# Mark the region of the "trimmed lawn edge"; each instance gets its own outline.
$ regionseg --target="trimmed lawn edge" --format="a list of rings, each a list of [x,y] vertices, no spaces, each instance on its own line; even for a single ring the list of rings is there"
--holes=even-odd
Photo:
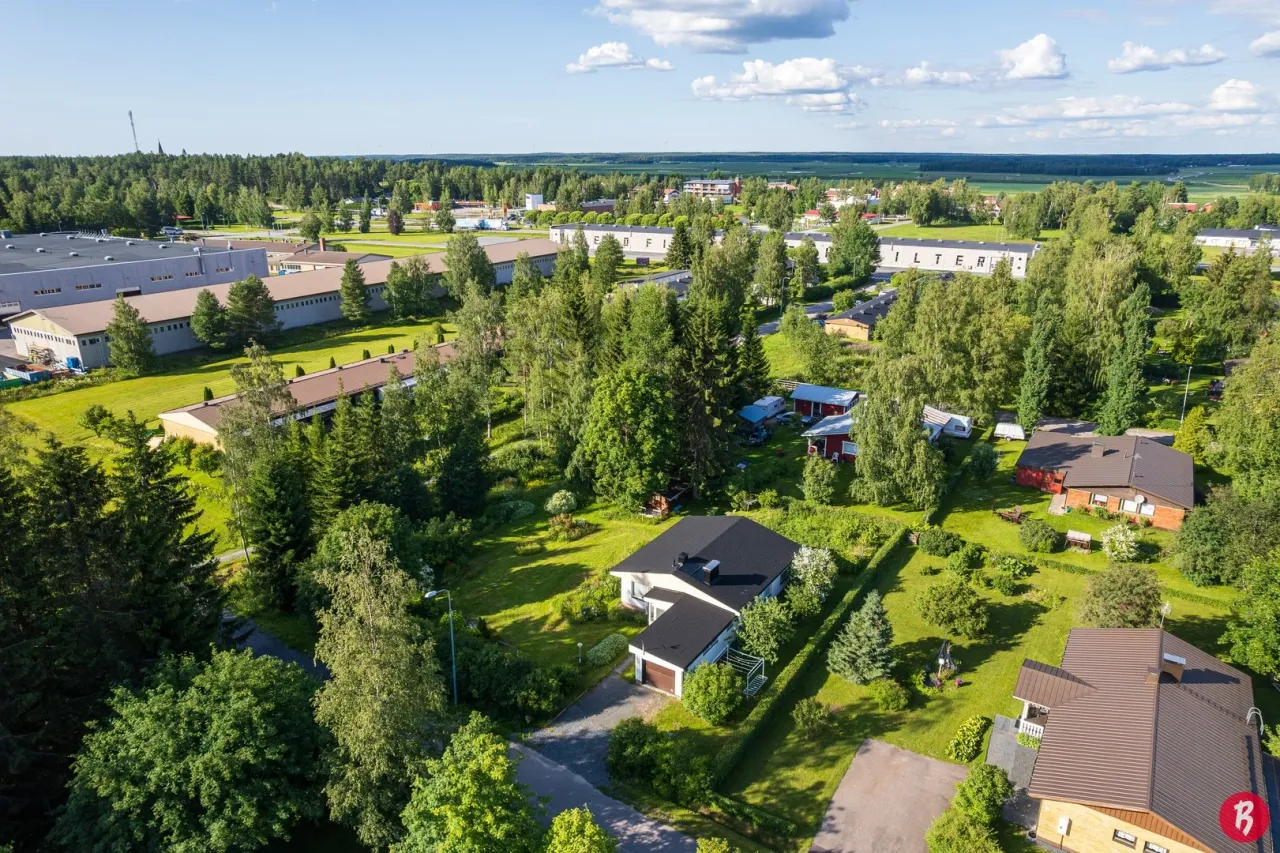
[[[795,684],[829,642],[870,582],[875,579],[881,566],[906,538],[907,529],[901,526],[880,547],[868,563],[857,583],[853,585],[801,649],[784,668],[775,681],[774,687],[750,712],[734,735],[722,746],[712,760],[712,773],[717,787],[723,783],[743,759],[747,749],[775,711],[790,694]]]

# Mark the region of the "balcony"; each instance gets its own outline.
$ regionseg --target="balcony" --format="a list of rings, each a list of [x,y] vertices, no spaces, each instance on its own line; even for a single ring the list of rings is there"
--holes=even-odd
[[[1018,733],[1027,735],[1033,738],[1039,739],[1043,738],[1044,732],[1044,716],[1040,716],[1036,718],[1041,722],[1036,722],[1030,719],[1024,718],[1019,718],[1016,722],[1016,729]]]

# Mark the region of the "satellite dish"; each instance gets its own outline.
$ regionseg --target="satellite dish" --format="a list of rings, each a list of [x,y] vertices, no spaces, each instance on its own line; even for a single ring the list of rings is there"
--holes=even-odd
[[[1141,494],[1137,494],[1134,499],[1136,503],[1141,504],[1146,502],[1145,496]]]

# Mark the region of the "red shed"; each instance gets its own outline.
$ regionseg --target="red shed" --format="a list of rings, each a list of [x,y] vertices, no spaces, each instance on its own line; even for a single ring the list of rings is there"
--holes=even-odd
[[[860,392],[810,384],[799,384],[791,395],[795,411],[801,415],[819,418],[846,414],[853,409],[859,398]]]

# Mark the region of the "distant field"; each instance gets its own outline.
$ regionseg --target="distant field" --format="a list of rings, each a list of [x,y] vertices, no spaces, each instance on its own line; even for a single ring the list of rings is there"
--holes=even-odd
[[[1010,237],[1004,227],[999,225],[955,225],[919,226],[911,223],[883,229],[878,232],[881,237],[906,237],[993,242],[1037,242],[1059,237],[1064,233],[1059,229],[1045,229],[1037,239],[1018,238]]]

